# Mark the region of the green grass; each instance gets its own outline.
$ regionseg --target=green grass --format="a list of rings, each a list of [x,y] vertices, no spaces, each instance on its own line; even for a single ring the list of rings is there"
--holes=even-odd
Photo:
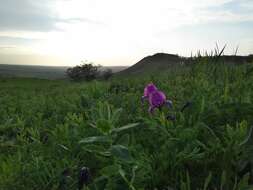
[[[88,167],[90,171],[90,178],[87,189],[129,189],[133,190],[150,189],[211,190],[215,189],[224,190],[237,190],[252,189],[252,171],[247,169],[252,164],[253,148],[251,129],[253,125],[253,88],[252,65],[236,65],[231,66],[220,63],[209,63],[209,60],[203,60],[191,66],[179,66],[158,75],[130,78],[115,78],[107,82],[75,83],[57,80],[13,79],[0,78],[0,189],[6,190],[49,189],[78,189],[78,177],[81,167]],[[142,106],[140,101],[145,85],[152,80],[175,104],[172,110],[163,109],[150,116],[147,110],[148,105]],[[181,113],[180,108],[189,100],[192,104]],[[175,122],[165,118],[169,115],[176,115]]]

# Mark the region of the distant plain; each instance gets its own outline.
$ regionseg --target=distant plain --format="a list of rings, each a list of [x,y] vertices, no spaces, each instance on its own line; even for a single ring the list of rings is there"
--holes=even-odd
[[[31,78],[50,79],[64,79],[67,77],[65,71],[70,67],[64,66],[46,66],[26,65],[18,65],[4,64],[0,64],[0,76],[5,77],[20,77]],[[122,70],[126,68],[127,67],[121,66],[111,66],[107,67],[103,67],[101,68],[102,70],[106,69],[110,69],[114,72],[117,72]]]

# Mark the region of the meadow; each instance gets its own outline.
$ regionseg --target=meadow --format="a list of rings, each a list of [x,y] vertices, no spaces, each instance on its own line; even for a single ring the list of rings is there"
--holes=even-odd
[[[63,80],[53,80],[10,78],[0,78],[0,189],[6,190],[53,189],[67,190],[72,189],[87,189],[92,190],[109,189],[122,190],[126,189],[137,190],[248,190],[253,189],[253,136],[252,132],[253,120],[253,64],[232,65],[203,58],[189,65],[179,65],[164,72],[148,74],[144,76],[121,77],[117,76],[108,81],[74,82]],[[162,108],[150,116],[147,103],[141,105],[141,98],[145,86],[152,81],[173,103],[173,109]],[[189,105],[181,110],[185,104]]]

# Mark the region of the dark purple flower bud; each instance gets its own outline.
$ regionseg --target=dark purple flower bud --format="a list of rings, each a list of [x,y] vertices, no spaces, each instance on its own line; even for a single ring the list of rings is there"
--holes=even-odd
[[[144,97],[149,97],[153,92],[157,91],[157,87],[152,83],[150,83],[145,87],[144,92]]]
[[[169,109],[172,109],[173,105],[171,100],[166,100],[166,104]]]
[[[89,181],[91,176],[90,177],[90,172],[89,168],[85,167],[81,168],[81,169],[79,173],[78,188],[80,190],[85,186],[83,185],[87,185]]]
[[[71,170],[68,168],[66,169],[62,172],[62,176],[63,176],[65,177],[70,176]]]
[[[68,178],[69,178],[71,174],[71,170],[68,168],[66,169],[62,172],[62,174],[60,179],[59,188],[57,189],[61,190],[65,190],[69,188],[67,187],[68,185]]]
[[[167,118],[168,120],[175,121],[175,119],[176,119],[174,115],[168,115]]]

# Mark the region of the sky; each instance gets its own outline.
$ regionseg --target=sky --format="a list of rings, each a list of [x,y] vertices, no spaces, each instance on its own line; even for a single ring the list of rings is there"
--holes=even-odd
[[[199,51],[210,51],[214,49],[216,42],[221,48],[226,44],[225,54],[233,54],[238,46],[238,54],[244,55],[253,54],[253,0],[4,0],[0,0],[0,64],[52,65],[57,66],[68,65],[70,66],[80,64],[81,60],[109,66],[124,65],[132,65],[144,57],[160,52],[177,54],[181,56],[189,56]]]

